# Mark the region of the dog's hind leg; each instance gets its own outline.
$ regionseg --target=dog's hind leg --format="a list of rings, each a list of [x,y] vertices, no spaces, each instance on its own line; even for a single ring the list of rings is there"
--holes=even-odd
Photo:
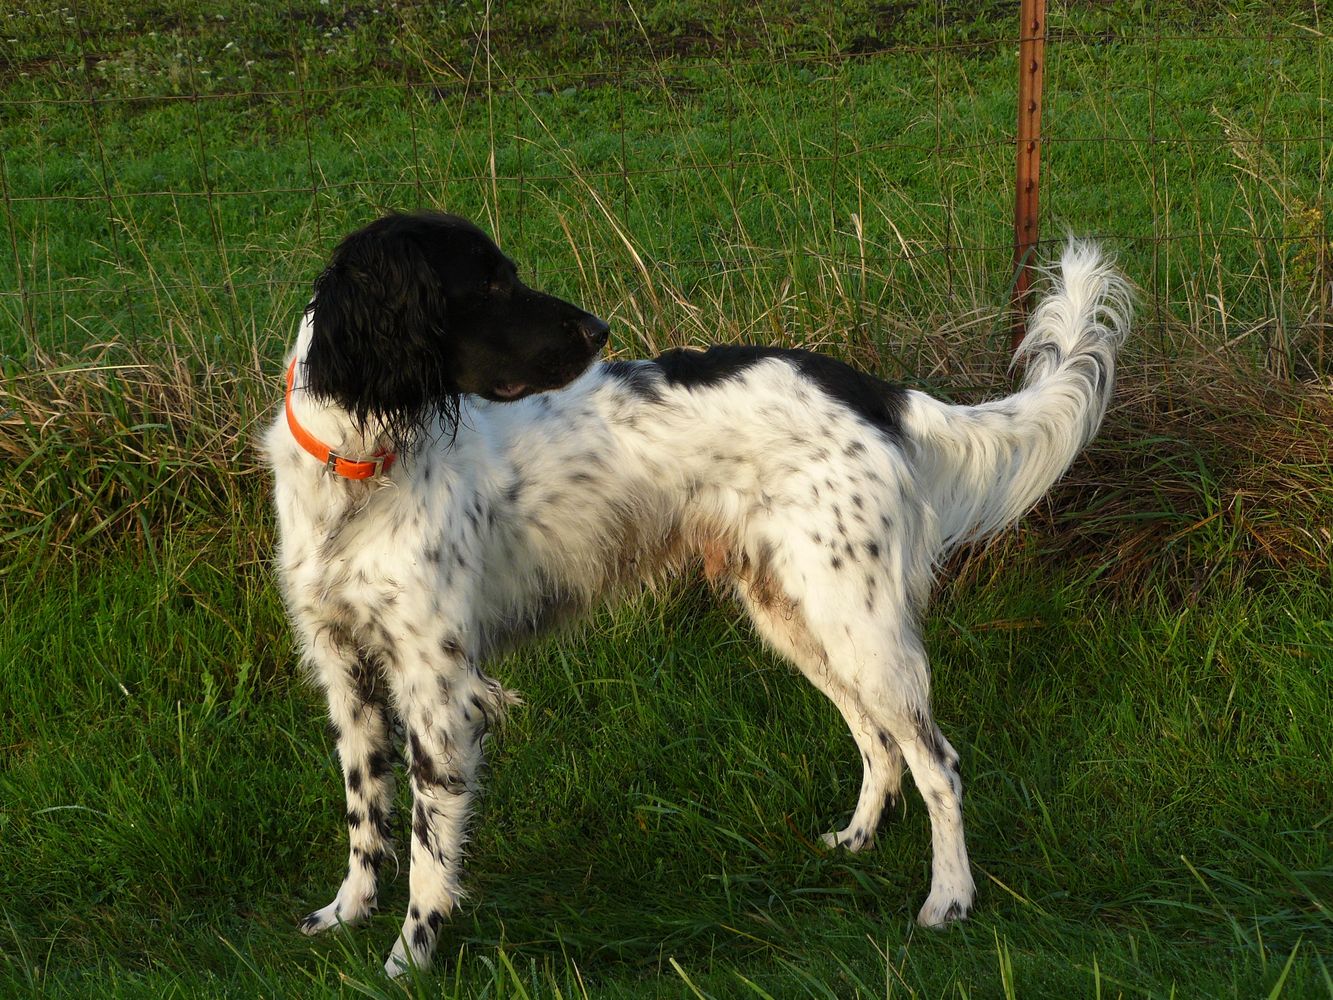
[[[900,800],[903,756],[896,742],[881,730],[873,730],[859,701],[847,694],[831,694],[826,690],[848,723],[862,756],[863,774],[857,805],[845,829],[823,833],[820,840],[828,847],[840,847],[856,852],[873,844],[876,831],[887,806],[890,811],[896,809]]]
[[[917,918],[923,926],[938,927],[966,917],[976,895],[965,845],[958,755],[934,723],[929,706],[929,674],[925,651],[914,629],[905,628],[891,645],[876,636],[860,635],[851,640],[845,652],[855,658],[857,687],[871,721],[885,737],[897,743],[926,806],[931,822],[932,846],[932,876],[930,893]]]
[[[736,589],[760,635],[772,648],[798,667],[814,686],[828,697],[839,710],[848,726],[860,752],[863,768],[861,788],[853,815],[844,829],[823,834],[820,838],[828,847],[842,847],[854,852],[871,846],[886,804],[894,806],[899,800],[903,758],[896,741],[873,724],[857,696],[831,675],[824,650],[806,628],[797,609],[786,601],[765,600],[743,584]]]
[[[929,669],[921,640],[905,617],[897,614],[889,623],[846,616],[835,601],[813,611],[815,626],[794,602],[763,597],[771,588],[761,588],[758,595],[743,585],[737,589],[762,636],[801,669],[804,674],[840,708],[866,761],[859,804],[846,830],[825,836],[825,842],[842,844],[854,850],[872,838],[888,796],[897,796],[902,765],[905,761],[927,806],[932,828],[932,888],[917,920],[927,926],[939,926],[966,917],[976,895],[964,841],[958,756],[934,724],[929,709]]]
[[[378,871],[389,850],[389,818],[393,787],[387,702],[378,662],[360,651],[350,637],[336,625],[315,630],[309,641],[309,657],[316,678],[327,696],[331,729],[336,742],[345,784],[350,851],[346,875],[333,902],[305,916],[300,925],[303,932],[311,935],[340,924],[352,925],[364,921],[376,908]]]

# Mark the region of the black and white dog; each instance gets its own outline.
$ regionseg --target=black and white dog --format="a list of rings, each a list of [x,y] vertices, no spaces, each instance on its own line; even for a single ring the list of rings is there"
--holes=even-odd
[[[952,406],[803,351],[745,347],[670,352],[654,360],[594,363],[608,338],[608,325],[579,308],[523,285],[515,265],[474,225],[453,216],[419,213],[386,217],[345,238],[318,279],[289,361],[287,401],[265,439],[276,482],[281,583],[306,661],[326,696],[345,780],[351,852],[346,877],[332,902],[304,918],[306,933],[363,920],[376,906],[378,870],[389,853],[392,716],[402,721],[413,800],[409,911],[385,968],[391,975],[429,963],[442,922],[459,901],[462,852],[486,734],[515,699],[482,668],[496,654],[649,577],[694,563],[733,591],[761,637],[834,702],[849,725],[864,764],[860,797],[848,825],[823,840],[856,851],[871,843],[884,806],[898,795],[904,762],[922,794],[932,825],[932,883],[918,920],[932,928],[966,917],[975,896],[963,836],[958,755],[931,719],[929,666],[918,627],[941,555],[959,542],[991,536],[1024,514],[1064,471],[1098,429],[1112,391],[1116,351],[1130,324],[1129,286],[1090,244],[1070,243],[1050,294],[1031,315],[1023,388],[1007,398],[975,406]]]

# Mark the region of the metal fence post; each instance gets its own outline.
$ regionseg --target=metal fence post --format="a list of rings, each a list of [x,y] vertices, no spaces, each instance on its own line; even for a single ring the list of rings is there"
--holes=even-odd
[[[1017,158],[1014,227],[1014,271],[1012,301],[1015,317],[1010,347],[1016,349],[1026,332],[1025,302],[1030,283],[1029,261],[1039,236],[1039,199],[1040,135],[1043,75],[1045,58],[1046,0],[1022,0],[1020,15],[1019,86],[1017,122]]]

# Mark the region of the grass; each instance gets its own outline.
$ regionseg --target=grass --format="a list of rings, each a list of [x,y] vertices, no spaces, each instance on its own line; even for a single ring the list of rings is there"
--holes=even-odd
[[[1284,995],[1319,995],[1328,930],[1327,677],[1316,668],[1333,639],[1328,590],[1301,579],[1258,595],[1247,588],[1210,588],[1193,611],[1095,601],[1079,579],[1047,579],[1039,590],[1020,584],[1026,554],[1016,545],[998,586],[948,586],[929,628],[945,727],[964,750],[971,841],[983,902],[969,926],[935,936],[911,927],[927,879],[925,812],[911,799],[871,855],[827,855],[810,842],[856,795],[855,752],[833,710],[809,687],[755,648],[732,615],[687,589],[597,619],[588,630],[510,660],[500,672],[528,697],[494,754],[492,782],[472,846],[471,900],[445,937],[442,990],[502,989],[504,955],[522,972],[506,989],[548,995],[575,975],[592,995],[684,995],[683,975],[710,995],[751,995],[746,979],[775,995],[875,995],[889,978],[904,995],[989,994],[1003,954],[1025,993],[1090,992],[1095,975],[1118,994],[1256,995],[1271,988],[1291,955]],[[342,863],[336,770],[317,698],[295,677],[280,610],[261,563],[199,557],[175,546],[165,564],[75,570],[64,582],[10,597],[0,647],[21,670],[7,675],[0,712],[19,723],[0,781],[9,869],[2,930],[9,993],[85,995],[92,978],[115,985],[115,995],[251,995],[271,980],[284,992],[353,990],[341,973],[381,989],[371,971],[393,929],[402,880],[389,889],[385,916],[345,938],[306,942],[292,922],[330,890]],[[213,552],[254,543],[244,536],[215,542]]]
[[[252,440],[276,401],[278,362],[318,265],[340,233],[385,207],[437,204],[482,219],[539,284],[610,317],[621,353],[720,339],[809,344],[960,399],[1004,390],[1014,5],[809,4],[508,4],[230,3],[164,0],[148,12],[101,2],[0,13],[0,360],[0,996],[400,996],[378,971],[406,898],[402,877],[384,891],[385,914],[351,934],[305,940],[294,921],[334,891],[344,853],[335,763],[318,698],[300,679],[271,572],[272,526]],[[1330,679],[1333,638],[1333,403],[1328,396],[1327,40],[1315,5],[1058,6],[1047,73],[1046,230],[1102,233],[1145,292],[1142,319],[1104,435],[1022,529],[947,566],[928,624],[941,725],[963,755],[969,839],[981,898],[973,921],[938,935],[912,925],[927,883],[927,818],[912,794],[871,854],[825,854],[812,841],[851,809],[858,782],[855,750],[832,706],[755,644],[735,612],[687,580],[495,666],[527,699],[496,746],[466,882],[472,896],[446,931],[435,975],[408,986],[411,995],[525,997],[1329,996],[1333,994]]]

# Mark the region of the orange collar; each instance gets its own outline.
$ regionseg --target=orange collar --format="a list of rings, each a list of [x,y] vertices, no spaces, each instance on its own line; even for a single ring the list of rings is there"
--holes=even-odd
[[[380,452],[370,460],[358,461],[340,456],[316,438],[298,423],[292,408],[292,393],[295,378],[296,362],[294,357],[287,373],[285,400],[285,410],[288,426],[297,443],[306,451],[320,461],[327,469],[342,477],[355,480],[363,480],[382,474],[390,469],[396,457],[393,452]]]

